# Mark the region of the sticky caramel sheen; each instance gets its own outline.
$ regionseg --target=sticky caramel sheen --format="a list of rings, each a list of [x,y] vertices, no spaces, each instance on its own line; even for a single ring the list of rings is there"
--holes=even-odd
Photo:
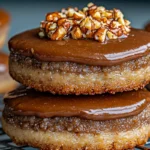
[[[92,65],[110,66],[120,64],[120,63],[139,58],[140,57],[149,53],[150,53],[150,33],[142,30],[134,29],[133,29],[128,37],[124,39],[109,40],[109,42],[105,44],[97,42],[93,40],[75,40],[71,39],[59,41],[52,41],[48,39],[45,38],[41,39],[38,37],[39,28],[35,29],[33,29],[22,33],[15,36],[9,41],[9,47],[12,52],[16,52],[22,55],[31,56],[32,56],[39,60],[44,61],[54,61],[74,62],[83,64]]]
[[[21,88],[17,90],[12,92],[5,96],[5,97],[4,101],[6,105],[12,109],[14,114],[19,115],[32,116],[36,116],[44,118],[47,117],[78,117],[93,120],[106,120],[126,117],[136,115],[140,113],[146,107],[148,102],[150,99],[150,92],[144,89],[144,90],[135,91],[120,93],[114,95],[104,94],[106,95],[84,96],[66,96],[54,95],[47,93],[43,93],[37,92],[32,89],[28,88]]]

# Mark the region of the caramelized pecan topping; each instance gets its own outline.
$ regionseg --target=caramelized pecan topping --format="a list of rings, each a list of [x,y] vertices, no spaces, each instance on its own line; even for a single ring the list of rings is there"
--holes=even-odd
[[[118,9],[108,10],[101,6],[97,6],[92,3],[89,3],[86,7],[81,10],[78,10],[78,8],[74,8],[62,9],[61,12],[56,12],[48,13],[46,16],[46,20],[41,22],[40,30],[39,34],[40,38],[47,37],[52,40],[62,40],[67,38],[80,39],[85,38],[89,39],[94,39],[100,42],[104,42],[107,40],[111,39],[124,38],[128,36],[131,29],[129,21],[124,19],[123,13],[119,10]]]

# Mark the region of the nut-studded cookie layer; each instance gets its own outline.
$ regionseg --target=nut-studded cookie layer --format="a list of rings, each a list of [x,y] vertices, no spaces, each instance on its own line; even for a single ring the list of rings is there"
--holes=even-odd
[[[84,94],[99,94],[107,92],[112,93],[127,91],[133,90],[133,89],[137,90],[138,88],[142,88],[150,82],[150,55],[144,56],[136,60],[126,62],[119,65],[107,67],[95,66],[83,65],[75,63],[67,62],[44,62],[36,60],[36,59],[12,53],[11,52],[10,59],[10,73],[13,78],[23,84],[31,87],[36,89],[40,91],[48,91],[55,94],[77,94],[75,95]]]
[[[121,150],[133,148],[138,145],[142,145],[145,144],[148,139],[150,135],[150,125],[143,125],[136,129],[130,131],[124,132],[118,132],[114,133],[108,132],[99,133],[95,134],[91,133],[84,133],[64,132],[51,132],[39,131],[35,131],[31,129],[22,129],[16,126],[13,126],[5,121],[6,120],[2,119],[2,122],[4,130],[13,140],[16,143],[20,145],[27,145],[40,148],[40,149],[45,150],[74,150],[74,149],[83,150],[88,149],[93,150],[97,149],[98,150]]]
[[[133,148],[137,145],[145,144],[150,134],[150,92],[145,89],[141,90],[122,93],[119,93],[115,95],[108,94],[91,96],[73,96],[53,95],[49,93],[42,93],[28,87],[20,87],[6,95],[4,100],[5,106],[3,113],[2,121],[3,129],[17,144],[34,146],[44,150],[51,150],[55,149],[62,150],[83,150],[87,149],[94,150],[121,150]]]
[[[12,138],[14,142],[20,145],[27,145],[40,148],[43,150],[49,150],[53,149],[64,150],[69,150],[67,149],[74,150],[74,149],[83,150],[88,149],[93,150],[97,149],[98,150],[122,150],[132,148],[136,147],[134,146],[145,144],[147,140],[150,135],[150,104],[141,113],[137,115],[124,118],[110,120],[100,121],[89,120],[83,119],[76,117],[61,117],[45,118],[41,118],[34,116],[17,115],[13,113],[13,108],[9,108],[6,104],[3,114],[2,122],[4,131]],[[32,97],[31,101],[35,99]]]
[[[10,106],[6,105],[4,110],[3,113],[3,117],[6,122],[11,125],[19,128],[25,130],[32,130],[36,132],[40,131],[47,132],[65,132],[84,133],[91,133],[95,134],[103,132],[127,132],[131,130],[136,130],[134,129],[139,128],[143,125],[147,125],[150,124],[150,104],[148,104],[148,105],[142,112],[137,115],[114,119],[108,120],[91,120],[78,117],[48,117],[42,118],[37,116],[29,115],[28,116],[20,114],[14,114],[13,110]],[[31,101],[34,99],[32,95],[32,99]]]

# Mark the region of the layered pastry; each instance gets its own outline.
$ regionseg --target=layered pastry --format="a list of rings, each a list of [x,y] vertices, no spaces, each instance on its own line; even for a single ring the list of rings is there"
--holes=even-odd
[[[41,21],[41,27],[23,32],[11,38],[9,42],[10,56],[10,73],[13,78],[23,84],[32,87],[39,91],[46,91],[55,94],[74,94],[78,95],[83,94],[90,94],[90,95],[106,93],[106,92],[113,93],[125,91],[136,90],[143,87],[150,82],[150,33],[142,30],[131,28],[128,20],[124,19],[122,12],[119,9],[107,10],[103,7],[99,7],[91,3],[81,11],[76,8],[61,9],[63,10],[61,12],[47,13],[45,21]]]
[[[83,150],[87,149],[92,150],[121,150],[133,148],[138,145],[145,144],[150,134],[150,92],[145,89],[142,90],[118,93],[114,95],[110,94],[87,96],[83,95],[77,96],[67,96],[53,95],[49,93],[41,93],[29,88],[20,88],[8,94],[4,100],[5,106],[2,119],[3,128],[6,133],[12,138],[14,142],[20,145],[27,145],[39,148],[43,150]]]
[[[8,56],[5,54],[1,52],[0,53],[0,94],[3,94],[12,90],[16,88],[17,84],[10,76],[8,72]]]
[[[6,40],[7,35],[9,27],[10,19],[10,17],[8,13],[4,10],[0,8],[0,50],[2,48]]]
[[[144,89],[144,86],[150,82],[150,33],[143,30],[131,28],[129,21],[125,19],[121,11],[117,9],[108,10],[103,7],[99,7],[90,2],[88,6],[80,10],[73,8],[64,9],[60,12],[47,13],[45,21],[41,22],[40,28],[32,29],[19,34],[10,39],[9,43],[10,55],[9,67],[11,76],[17,81],[25,85],[7,94],[4,99],[5,106],[2,117],[2,123],[4,131],[8,134],[15,143],[19,145],[27,145],[39,148],[42,150],[120,150],[131,149],[139,145],[145,144],[150,134],[150,92],[148,87]]]

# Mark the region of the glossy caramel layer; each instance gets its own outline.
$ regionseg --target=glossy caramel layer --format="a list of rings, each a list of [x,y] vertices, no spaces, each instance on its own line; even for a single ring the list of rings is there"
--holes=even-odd
[[[13,113],[19,115],[36,116],[44,118],[45,117],[78,117],[93,120],[106,120],[126,117],[136,115],[140,113],[147,105],[147,103],[150,99],[150,92],[144,89],[144,90],[135,91],[120,93],[114,95],[104,94],[106,95],[84,96],[66,96],[54,95],[47,93],[43,93],[37,92],[32,89],[28,88],[21,88],[17,90],[10,93],[6,96],[4,100],[5,104],[13,110]]]
[[[8,71],[8,55],[4,54],[5,53],[0,52],[0,73],[2,73]]]
[[[107,66],[116,65],[130,60],[139,58],[140,57],[149,53],[150,53],[150,33],[142,30],[134,29],[133,29],[128,37],[124,39],[111,40],[110,39],[108,43],[104,44],[98,42],[93,40],[74,40],[72,39],[60,41],[52,41],[46,38],[40,39],[38,36],[39,28],[35,29],[33,29],[22,33],[15,36],[9,41],[9,47],[11,51],[17,52],[21,54],[21,55],[32,56],[42,61],[63,61],[74,62],[83,64]]]
[[[4,25],[8,23],[9,23],[10,19],[10,17],[8,13],[4,10],[0,8],[0,28]]]

